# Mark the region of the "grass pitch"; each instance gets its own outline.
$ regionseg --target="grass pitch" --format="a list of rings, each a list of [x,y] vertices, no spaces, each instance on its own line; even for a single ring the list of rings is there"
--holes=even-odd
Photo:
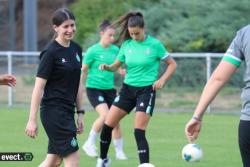
[[[150,147],[150,155],[151,163],[155,164],[156,167],[238,167],[242,166],[237,141],[237,131],[239,119],[239,115],[212,114],[208,114],[204,117],[202,131],[197,142],[202,148],[204,153],[203,159],[199,162],[192,163],[184,162],[181,158],[181,149],[187,142],[184,133],[184,126],[191,116],[191,113],[171,113],[157,112],[157,109],[151,120],[146,133]],[[47,138],[39,119],[39,134],[36,139],[32,139],[26,136],[24,132],[29,114],[29,108],[0,108],[0,130],[1,134],[0,141],[0,152],[32,152],[34,157],[33,161],[5,162],[0,160],[0,167],[36,167],[45,158],[47,149]],[[136,151],[136,146],[133,133],[133,122],[134,114],[132,111],[131,114],[124,118],[121,123],[123,132],[124,142],[124,149],[129,159],[130,160],[121,161],[115,160],[113,144],[110,146],[109,156],[112,160],[112,167],[138,167],[138,159]],[[87,157],[81,148],[82,145],[86,139],[92,123],[97,115],[95,112],[87,112],[84,117],[85,121],[85,131],[83,135],[78,136],[81,157],[80,164],[81,167],[94,167],[96,163],[96,159]]]

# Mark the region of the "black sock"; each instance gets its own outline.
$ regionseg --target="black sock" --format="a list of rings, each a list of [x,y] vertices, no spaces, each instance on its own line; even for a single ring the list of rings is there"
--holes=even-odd
[[[145,163],[149,163],[149,148],[147,140],[145,136],[145,130],[137,129],[135,129],[134,132],[135,137],[137,145],[138,153],[140,161],[140,164]]]
[[[112,132],[113,128],[108,126],[109,125],[104,124],[101,132],[100,139],[100,158],[103,159],[107,158],[107,155],[110,143],[111,143]]]

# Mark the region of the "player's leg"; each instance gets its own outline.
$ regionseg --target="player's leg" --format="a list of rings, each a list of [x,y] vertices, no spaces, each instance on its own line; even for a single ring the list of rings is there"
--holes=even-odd
[[[135,114],[134,127],[134,133],[137,145],[137,149],[139,157],[140,163],[140,164],[145,163],[149,163],[149,146],[145,135],[147,126],[150,119],[150,115],[146,114],[146,112],[138,111],[137,110]]]
[[[40,167],[59,167],[62,161],[62,158],[55,154],[50,154],[48,153],[45,159],[39,166]]]
[[[104,120],[108,112],[108,107],[106,103],[103,103],[98,105],[97,104],[96,108],[95,108],[98,114],[98,118],[95,120],[93,124],[87,140],[84,144],[83,147],[83,149],[87,155],[92,157],[96,157],[98,156],[95,143],[99,136],[104,122]]]
[[[79,167],[79,162],[80,156],[79,151],[75,151],[77,152],[74,152],[63,158],[64,162],[64,167]]]
[[[131,92],[129,91],[129,87],[125,84],[123,84],[119,96],[116,97],[110,109],[106,118],[105,119],[104,125],[101,132],[100,141],[100,157],[97,161],[97,163],[96,167],[103,167],[103,165],[111,163],[110,162],[110,161],[107,157],[108,150],[110,145],[112,135],[112,131],[114,127],[118,125],[119,121],[133,109],[135,105],[134,98],[130,96],[135,93],[133,91]]]
[[[249,131],[250,127],[250,121],[245,121],[241,120],[239,124],[238,136],[239,146],[241,154],[243,165],[243,167],[250,167],[250,135]]]
[[[111,140],[112,134],[113,127],[114,128],[119,122],[119,121],[128,113],[123,110],[115,106],[112,106],[105,120],[104,125],[102,129],[101,135],[100,140],[101,138],[100,144],[101,144],[100,148],[101,150],[100,157],[103,159],[107,158],[107,154]]]
[[[123,142],[122,133],[119,122],[118,125],[113,129],[112,133],[112,137],[115,150],[116,154],[116,159],[121,160],[126,160],[127,158],[127,157],[123,150]],[[112,104],[116,97],[116,90],[114,89],[110,89],[112,90],[105,90],[104,93],[105,101],[106,101],[109,108],[113,105]]]
[[[155,100],[155,91],[152,90],[152,86],[145,86],[147,87],[140,88],[138,95],[137,93],[136,111],[134,125],[134,129],[135,127],[134,133],[137,145],[138,152],[140,163],[149,163],[149,146],[146,137],[146,129],[147,127],[154,108]]]
[[[97,162],[96,167],[100,167],[107,166],[111,163],[111,161],[107,156],[109,148],[111,141],[113,127],[117,126],[118,122],[128,113],[123,110],[115,106],[112,106],[106,118],[101,132],[100,139],[100,158],[97,159]]]
[[[88,88],[86,89],[88,98],[92,106],[94,107],[98,114],[98,116],[94,122],[93,121],[92,127],[89,133],[88,137],[86,141],[83,145],[82,147],[86,154],[91,157],[96,157],[98,156],[95,144],[98,137],[99,137],[102,126],[103,126],[104,120],[106,116],[109,109],[107,103],[106,105],[105,99],[103,95],[103,91],[98,89]]]
[[[119,122],[118,124],[113,130],[112,134],[113,142],[115,149],[116,155],[116,159],[120,160],[124,160],[128,159],[125,153],[124,154],[123,145],[123,141],[122,134]]]

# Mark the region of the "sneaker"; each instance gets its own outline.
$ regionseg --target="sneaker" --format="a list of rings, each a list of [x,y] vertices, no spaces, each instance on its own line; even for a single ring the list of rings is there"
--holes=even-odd
[[[97,161],[96,167],[106,167],[110,166],[111,162],[111,159],[108,158],[104,159],[98,158]]]
[[[123,151],[120,151],[116,152],[116,159],[119,160],[127,160],[128,159],[126,155]]]
[[[86,141],[85,143],[82,147],[82,148],[87,155],[91,157],[97,157],[98,155],[96,150],[96,146],[92,144],[88,144]]]

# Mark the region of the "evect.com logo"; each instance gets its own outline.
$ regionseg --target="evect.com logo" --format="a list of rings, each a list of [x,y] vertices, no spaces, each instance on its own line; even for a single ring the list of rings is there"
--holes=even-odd
[[[33,154],[29,152],[0,152],[0,161],[32,161],[33,157]]]

